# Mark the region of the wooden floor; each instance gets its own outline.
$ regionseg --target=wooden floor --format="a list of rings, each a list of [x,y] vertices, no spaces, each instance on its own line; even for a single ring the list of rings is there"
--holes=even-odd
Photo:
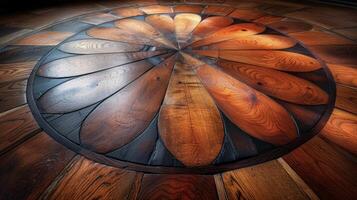
[[[64,5],[33,10],[0,17],[0,199],[269,199],[357,199],[357,9],[309,2],[217,0],[197,1],[172,1],[140,0],[127,2],[111,0]],[[269,158],[282,157],[258,164],[264,160],[246,162],[238,156],[228,161],[241,165],[223,165],[232,150],[254,157],[261,155],[269,150],[282,153]],[[234,125],[240,127],[248,136],[234,138],[236,149],[225,148],[224,133]],[[156,122],[161,142],[147,129],[138,137],[145,127],[150,127]],[[302,130],[325,126],[313,139]],[[48,122],[67,137],[66,141],[50,132]],[[195,110],[196,126],[184,117],[190,109]],[[84,84],[98,85],[95,96],[85,91]],[[294,145],[298,147],[290,153],[284,145],[301,139]],[[242,148],[252,144],[250,137],[262,140],[252,149]],[[261,76],[269,80],[279,76],[281,80],[261,82],[255,80]],[[332,75],[320,69],[320,61],[327,66]],[[110,87],[100,88],[99,79],[104,79]],[[122,136],[112,124],[121,122]],[[189,92],[193,94],[189,103],[182,96]],[[336,83],[336,95],[329,85],[329,80]],[[245,39],[237,39],[237,30],[242,30]],[[177,45],[172,43],[172,32],[176,33]],[[74,87],[82,92],[66,94]],[[254,96],[256,103],[245,109]],[[148,165],[157,165],[166,168],[147,168]],[[172,55],[178,49],[183,49],[180,55]],[[303,88],[308,88],[311,92],[307,97]],[[59,118],[64,119],[58,126],[54,125]],[[156,149],[154,160],[150,149]],[[191,170],[170,170],[185,167]],[[248,23],[237,22],[232,19],[239,19]],[[211,59],[197,59],[202,55]],[[183,128],[188,126],[194,127],[189,131]],[[270,112],[274,120],[268,121]],[[213,59],[219,68],[213,67]],[[280,125],[271,128],[271,123]],[[200,136],[192,139],[193,133]],[[203,131],[199,127],[210,127]],[[102,96],[111,97],[104,101]],[[141,164],[133,167],[132,162]],[[297,41],[303,44],[297,48]],[[113,68],[119,63],[121,68]],[[131,73],[123,75],[123,70]],[[119,93],[112,94],[122,87]],[[245,101],[242,105],[234,103]],[[289,88],[282,91],[279,87]],[[135,113],[130,109],[135,106]],[[105,23],[115,21],[112,25]],[[287,150],[281,151],[280,146]]]

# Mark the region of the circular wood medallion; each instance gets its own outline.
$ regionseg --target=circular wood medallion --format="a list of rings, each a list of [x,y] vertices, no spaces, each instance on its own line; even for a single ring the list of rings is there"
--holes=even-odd
[[[324,125],[329,116],[334,103],[335,85],[323,63],[314,56],[297,41],[267,26],[261,24],[230,17],[204,13],[193,10],[176,11],[165,6],[152,6],[148,8],[123,8],[110,11],[105,15],[96,15],[84,19],[95,23],[83,31],[76,34],[59,44],[38,63],[33,72],[28,83],[28,100],[35,117],[44,130],[62,144],[92,159],[107,164],[139,171],[162,173],[214,173],[255,164],[279,157],[297,147],[315,135]]]

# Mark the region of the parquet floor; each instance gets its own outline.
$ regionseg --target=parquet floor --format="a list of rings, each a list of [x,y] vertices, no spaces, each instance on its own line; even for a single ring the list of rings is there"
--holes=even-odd
[[[69,4],[29,11],[0,17],[0,199],[228,199],[355,199],[357,195],[357,14],[356,9],[309,2],[224,0],[190,1],[158,1],[154,0],[118,1],[111,0]]]

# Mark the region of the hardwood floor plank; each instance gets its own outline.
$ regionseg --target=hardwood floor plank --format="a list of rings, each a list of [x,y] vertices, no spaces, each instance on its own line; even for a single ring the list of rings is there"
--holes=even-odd
[[[241,37],[245,36],[254,35],[263,32],[265,29],[265,27],[256,24],[250,23],[240,23],[242,24],[237,24],[225,27],[209,35],[203,39],[195,42],[190,46],[193,47],[198,47],[206,45],[224,41],[236,38],[237,37]]]
[[[352,41],[347,39],[340,36],[336,35],[335,34],[321,31],[304,31],[306,32],[290,33],[292,34],[288,34],[304,44],[309,46],[312,45],[336,45],[351,44],[355,43]]]
[[[150,69],[154,65],[146,60],[136,62],[124,65],[99,72],[75,78],[65,82],[47,91],[44,95],[39,98],[39,107],[41,108],[41,112],[48,113],[65,113],[74,111],[93,104],[106,98],[127,85]]]
[[[48,52],[52,47],[50,46],[8,46],[0,50],[0,63],[2,64],[6,64],[19,62],[23,62],[36,61],[38,60]]]
[[[175,199],[196,199],[209,200],[218,199],[216,188],[213,176],[191,175],[169,175],[149,174],[145,174],[143,178],[142,183],[141,189],[137,198],[142,200],[151,199],[153,200],[158,199],[164,199],[168,200]]]
[[[0,84],[0,113],[11,109],[17,107],[26,103],[26,92],[27,80],[19,80],[17,81],[1,83]]]
[[[298,104],[307,105],[319,105],[328,103],[329,95],[323,90],[311,82],[305,80],[289,74],[287,73],[274,70],[241,63],[227,61],[223,60],[219,60],[217,64],[223,71],[230,75],[238,80],[242,81],[267,95],[273,96],[286,101]]]
[[[340,84],[357,88],[357,65],[355,66],[346,65],[332,64],[327,64],[327,65],[331,72],[333,76],[335,81]]]
[[[119,168],[115,168],[90,161],[83,157],[81,157],[74,165],[63,177],[51,192],[46,197],[46,199],[81,199],[85,200],[90,199],[126,199],[136,181],[141,174],[125,170]]]
[[[311,46],[308,48],[320,58],[327,63],[333,64],[350,65],[357,65],[357,60],[355,55],[357,55],[357,45],[318,45],[314,46]]]
[[[314,58],[297,53],[284,51],[274,50],[246,50],[234,51],[200,50],[193,50],[194,53],[205,56],[214,57],[218,57],[226,60],[244,63],[263,67],[275,69],[283,71],[294,72],[308,72],[317,70],[321,68],[320,63]]]
[[[174,70],[166,94],[165,98],[160,110],[158,127],[161,138],[168,149],[177,159],[187,166],[201,166],[208,165],[213,162],[220,152],[222,147],[224,135],[224,130],[220,114],[213,100],[207,92],[194,72],[192,67],[176,62]]]
[[[73,35],[75,33],[69,32],[61,32],[47,31],[43,31],[31,35],[17,41],[16,41],[15,45],[28,45],[47,46],[53,46],[58,44],[63,41],[67,38]]]
[[[145,13],[138,8],[132,7],[124,7],[126,8],[122,8],[114,9],[111,13],[116,15],[120,17],[131,17],[135,16],[142,15]]]
[[[217,174],[213,175],[215,182],[217,192],[218,196],[218,199],[221,200],[228,200],[226,192],[221,174]]]
[[[354,9],[345,7],[344,8],[340,7],[322,6],[313,6],[315,7],[306,8],[302,10],[294,12],[288,13],[287,12],[286,16],[298,19],[327,28],[327,29],[336,28],[350,27],[357,26],[357,15]]]
[[[82,75],[107,69],[111,68],[132,62],[140,60],[154,56],[165,53],[164,51],[145,51],[147,52],[124,53],[101,54],[73,56],[52,61],[41,66],[37,72],[39,76],[55,78],[61,78]]]
[[[203,6],[201,5],[177,5],[175,6],[174,7],[174,12],[177,13],[193,13],[200,14],[203,9]]]
[[[76,154],[56,142],[45,133],[42,132],[31,138],[21,145],[0,157],[0,172],[1,170],[0,182],[2,186],[0,189],[0,196],[6,199],[37,199],[41,194],[70,161],[74,156]]]
[[[284,49],[289,48],[295,46],[296,42],[288,37],[276,35],[268,34],[263,34],[259,35],[253,35],[245,37],[232,39],[206,46],[208,50],[220,49],[221,50],[235,50],[248,49],[246,50],[253,49]]]
[[[298,186],[281,165],[275,160],[250,167],[244,168],[223,173],[222,175],[227,195],[229,200],[248,199],[264,199],[268,200],[285,199],[310,199]]]
[[[272,15],[267,15],[263,16],[255,20],[254,21],[254,22],[263,24],[267,25],[273,23],[279,22],[284,19],[284,17]]]
[[[298,148],[291,153],[283,157],[284,159],[291,167],[321,199],[354,199],[357,194],[356,186],[357,180],[356,181],[357,174],[356,167],[356,163],[348,158],[343,154],[338,151],[319,137],[314,137],[314,138]]]
[[[141,9],[144,13],[149,14],[155,14],[168,13],[172,13],[173,11],[172,7],[171,6],[157,5],[149,5],[151,6],[140,7],[140,11]]]
[[[40,129],[32,115],[30,110],[28,106],[24,104],[24,106],[19,107],[4,113],[0,113],[0,129],[2,130],[0,133],[0,151],[1,153],[8,149],[13,145],[31,136],[35,133]]]
[[[350,87],[337,84],[336,87],[336,99],[335,106],[339,108],[352,113],[357,114],[357,88]]]
[[[225,16],[231,13],[234,9],[234,8],[227,6],[210,5],[209,5],[204,9],[203,14],[212,15],[220,15]]]
[[[150,123],[159,109],[161,102],[164,97],[174,63],[175,59],[175,54],[157,66],[102,103],[90,114],[84,122],[81,132],[81,139],[82,143],[85,147],[97,152],[106,153],[112,150],[119,148],[128,143],[142,132]]]
[[[327,123],[323,129],[320,133],[323,137],[327,139],[331,142],[336,144],[346,150],[356,155],[357,155],[357,115],[335,108],[333,111],[331,116]]]
[[[265,15],[265,13],[261,11],[253,9],[236,9],[231,13],[228,15],[231,17],[236,18],[244,20],[250,20],[248,21],[254,20],[261,17]]]
[[[197,74],[201,81],[213,98],[220,109],[240,128],[252,136],[264,141],[277,145],[287,144],[297,137],[296,127],[294,122],[287,111],[281,106],[270,98],[228,75],[223,72],[208,65],[201,65],[197,70]]]
[[[0,64],[0,83],[18,80],[21,79],[25,79],[29,77],[31,72],[36,64],[35,60],[31,62],[22,62],[16,63]]]
[[[281,21],[268,24],[269,27],[273,27],[272,28],[284,33],[293,33],[297,32],[308,31],[312,29],[313,27],[312,25],[304,22],[298,21],[292,21],[284,20],[286,21]]]
[[[114,15],[107,13],[99,13],[97,14],[91,15],[81,18],[80,21],[91,24],[96,25],[111,21],[112,21],[119,18],[118,17]]]

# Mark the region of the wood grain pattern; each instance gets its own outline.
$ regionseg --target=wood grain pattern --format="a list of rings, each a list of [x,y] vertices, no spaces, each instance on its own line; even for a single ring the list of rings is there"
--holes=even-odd
[[[135,36],[135,35],[125,30],[109,27],[95,27],[87,31],[87,34],[92,37],[101,39],[110,40],[128,43],[132,44],[147,45],[152,46],[163,47],[163,45],[148,38]]]
[[[19,81],[10,82],[0,83],[0,112],[3,112],[19,106],[24,104],[27,102],[26,97],[26,92],[27,80],[17,80]]]
[[[201,21],[201,23],[197,25],[193,32],[193,36],[198,37],[198,39],[202,38],[221,29],[230,25],[233,23],[233,19],[229,17],[219,16],[215,16],[211,17],[208,17]]]
[[[357,155],[357,115],[352,114],[339,109],[335,108],[323,130],[320,133],[323,137],[336,144],[346,150],[356,155]]]
[[[142,181],[141,189],[137,198],[142,200],[153,199],[151,200],[160,199],[172,200],[175,199],[186,199],[209,200],[218,199],[214,180],[213,176],[187,175],[167,175],[149,174],[145,174]]]
[[[137,36],[141,37],[145,37],[149,39],[159,43],[169,48],[176,49],[176,46],[167,39],[158,31],[152,26],[144,21],[133,19],[123,19],[115,22],[116,27],[117,27]]]
[[[219,107],[226,115],[229,119],[243,130],[252,136],[267,142],[278,145],[281,145],[289,143],[297,137],[297,132],[295,124],[289,113],[281,106],[265,95],[251,88],[245,84],[224,73],[219,70],[207,65],[203,65],[197,68],[197,72],[198,76]]]
[[[47,113],[65,113],[74,111],[86,107],[106,98],[117,91],[121,89],[147,71],[154,65],[145,60],[143,61],[135,62],[99,72],[79,77],[65,82],[51,89],[41,96],[38,102],[42,112]]]
[[[307,31],[303,32],[294,33],[288,34],[306,45],[338,45],[349,44],[353,44],[353,41],[347,39],[337,35],[331,33],[319,31]]]
[[[355,55],[357,55],[357,45],[313,45],[315,46],[310,46],[309,48],[312,52],[316,53],[317,56],[327,63],[333,64],[348,65],[357,65],[357,60]]]
[[[327,65],[331,72],[336,82],[341,84],[353,87],[357,87],[357,66],[342,65],[334,64],[327,64]]]
[[[94,199],[127,199],[128,195],[136,180],[140,174],[118,168],[115,168],[104,165],[88,160],[83,157],[80,157],[67,173],[63,177],[51,192],[46,195],[46,199],[81,199],[85,200]]]
[[[254,35],[263,32],[265,29],[265,27],[256,24],[250,23],[240,23],[242,24],[237,24],[225,27],[209,35],[203,39],[193,43],[191,46],[193,47],[197,47],[210,44],[224,41],[236,38],[237,37],[243,37],[251,35]]]
[[[145,21],[154,27],[162,33],[167,34],[173,34],[175,30],[175,26],[174,21],[170,15],[165,14],[161,14],[159,15],[150,15],[145,18]]]
[[[139,9],[140,8],[130,7],[126,7],[124,8],[119,8],[112,11],[112,13],[118,16],[123,17],[130,17],[135,16],[144,15],[144,12]]]
[[[227,195],[229,200],[240,199],[265,199],[269,200],[284,199],[309,199],[307,195],[303,192],[289,175],[279,163],[275,160],[254,166],[228,172],[222,174],[224,184],[226,189]]]
[[[357,114],[357,88],[350,87],[337,84],[336,87],[336,99],[335,106],[339,108],[352,113]]]
[[[172,13],[173,11],[171,7],[171,6],[155,5],[149,5],[151,6],[140,7],[140,11],[141,9],[144,13],[148,14],[152,14],[167,13]]]
[[[180,12],[187,13],[195,13],[200,14],[203,8],[201,5],[177,5],[175,6],[174,7],[174,12],[177,13],[182,13]]]
[[[221,60],[219,60],[218,64],[223,71],[237,79],[244,82],[249,85],[267,95],[269,95],[289,102],[306,105],[314,105],[327,104],[329,99],[328,94],[313,83],[289,74],[275,70],[239,63]]]
[[[15,44],[18,45],[40,45],[47,46],[56,45],[58,44],[67,38],[74,34],[75,33],[69,32],[60,32],[48,31],[44,31],[26,37],[17,41]]]
[[[226,6],[210,5],[209,5],[204,9],[203,14],[216,15],[221,15],[225,16],[232,12],[234,9],[234,8]]]
[[[191,33],[200,22],[202,17],[196,14],[183,13],[181,14],[177,14],[174,19],[175,29],[176,40],[181,48],[186,45],[186,44],[191,37]]]
[[[140,134],[149,124],[159,109],[161,102],[164,97],[174,63],[175,56],[172,56],[154,68],[102,103],[92,112],[84,122],[80,135],[82,143],[85,147],[97,152],[105,153],[123,146]]]
[[[355,161],[351,160],[343,154],[334,148],[319,137],[315,137],[291,153],[283,157],[284,159],[291,167],[310,187],[321,199],[354,199],[357,192],[356,187],[356,180],[357,174]]]
[[[144,46],[145,45],[131,44],[126,43],[111,41],[95,39],[82,39],[84,40],[79,40],[67,42],[58,47],[60,50],[68,53],[81,54],[87,54],[108,53],[132,52],[142,50]]]
[[[86,55],[74,56],[56,60],[45,64],[41,66],[37,72],[37,75],[45,77],[49,77],[56,78],[77,76],[99,71],[122,65],[128,63],[140,60],[154,56],[165,53],[161,51],[146,51],[148,52],[124,53],[100,54],[94,55]]]
[[[297,32],[308,31],[312,29],[313,27],[312,25],[304,22],[296,21],[289,21],[285,20],[287,21],[282,21],[271,23],[268,26],[281,32],[286,33],[293,33]]]
[[[187,66],[180,63],[176,63],[166,94],[163,104],[160,111],[158,124],[160,136],[168,150],[180,161],[187,166],[199,166],[210,165],[217,156],[221,150],[224,136],[224,131],[222,122],[219,111],[215,105],[213,100],[206,91],[193,71],[192,67]]]
[[[216,49],[225,50],[256,49],[284,49],[292,47],[296,44],[296,41],[284,36],[275,35],[267,34],[264,34],[260,35],[253,35],[245,37],[237,38],[217,43],[210,45],[207,46],[207,49],[211,49],[212,50]]]
[[[263,16],[265,13],[261,11],[253,9],[236,9],[230,14],[228,15],[231,17],[240,19],[245,20],[253,20]]]
[[[42,193],[47,187],[71,160],[75,154],[71,151],[56,142],[45,133],[41,132],[27,141],[17,148],[12,150],[4,155],[0,157],[1,164],[0,167],[1,172],[0,181],[2,186],[0,189],[0,196],[5,199],[38,199]]]
[[[265,25],[272,23],[278,22],[284,19],[284,17],[271,15],[266,15],[264,16],[263,16],[255,20],[254,21],[254,22],[263,24],[267,24]]]
[[[294,72],[307,72],[317,70],[321,68],[320,63],[314,58],[297,53],[283,51],[273,50],[248,50],[232,51],[202,50],[193,50],[194,53],[201,55],[213,57],[217,57],[228,60],[238,62],[259,66],[269,68],[275,69],[283,71]]]
[[[35,133],[39,128],[33,117],[29,108],[27,105],[25,105],[7,112],[0,114],[0,129],[2,130],[0,133],[0,152],[2,152],[10,147],[15,144],[25,139]]]
[[[84,17],[80,19],[80,21],[91,24],[96,25],[111,21],[112,21],[119,18],[118,17],[114,15],[107,13],[100,13],[96,14]]]
[[[36,63],[37,62],[32,61],[28,62],[11,63],[7,64],[0,64],[0,83],[22,79],[28,78],[32,70]]]

